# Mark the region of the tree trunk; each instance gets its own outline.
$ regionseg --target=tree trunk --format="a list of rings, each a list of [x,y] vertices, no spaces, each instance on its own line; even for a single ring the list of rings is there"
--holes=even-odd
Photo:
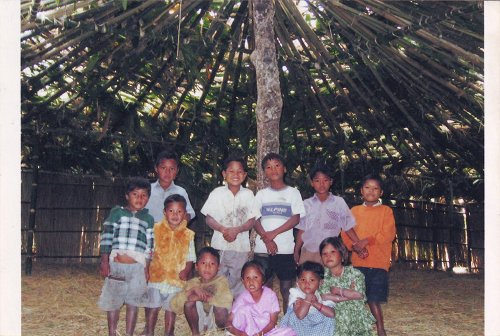
[[[279,75],[273,23],[275,11],[274,6],[274,0],[253,0],[253,16],[255,48],[250,57],[250,58],[256,69],[257,93],[256,119],[257,121],[257,181],[259,190],[264,187],[264,176],[261,167],[262,158],[267,154],[271,152],[279,153],[279,130],[281,113],[283,105],[280,88]]]
[[[274,0],[253,0],[253,18],[255,47],[250,57],[251,61],[254,65],[256,70],[257,94],[256,119],[257,123],[257,183],[258,189],[264,188],[264,175],[261,166],[262,158],[267,154],[271,152],[279,153],[279,130],[281,113],[283,104],[280,90],[279,75],[275,42],[273,21],[275,12],[274,7]],[[250,235],[251,253],[250,258],[252,259],[255,245],[256,231],[252,230]]]

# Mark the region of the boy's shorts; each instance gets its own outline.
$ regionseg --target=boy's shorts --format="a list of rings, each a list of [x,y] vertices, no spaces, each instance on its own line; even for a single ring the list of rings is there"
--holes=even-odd
[[[276,274],[279,280],[282,281],[293,280],[296,276],[296,265],[294,259],[293,254],[280,254],[272,255],[259,253],[255,253],[254,258],[257,261],[261,263],[265,271],[266,281],[270,279]]]
[[[366,291],[367,302],[387,302],[388,294],[388,272],[383,269],[378,268],[355,267],[363,273],[365,277]]]
[[[170,303],[173,298],[181,289],[180,287],[176,292],[168,293],[163,293],[157,288],[148,287],[147,292],[147,297],[140,304],[141,307],[154,308],[162,308],[160,309],[171,311]]]
[[[201,301],[197,301],[196,303],[196,307],[199,319],[198,320],[198,325],[200,333],[204,333],[206,331],[210,330],[217,329],[217,326],[215,322],[215,318],[213,310],[214,310],[214,306],[212,304],[209,308],[209,310],[210,311],[206,312]]]
[[[123,304],[138,306],[147,292],[147,285],[145,276],[144,265],[139,263],[129,264],[117,263],[110,260],[110,275],[105,280],[98,303],[99,308],[105,311],[112,311],[120,309]]]

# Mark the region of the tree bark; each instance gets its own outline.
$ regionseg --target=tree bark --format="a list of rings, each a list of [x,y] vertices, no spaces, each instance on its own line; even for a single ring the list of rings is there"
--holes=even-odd
[[[279,142],[280,120],[283,103],[280,88],[279,75],[273,22],[275,13],[274,0],[253,0],[253,17],[255,48],[250,57],[251,61],[254,65],[256,70],[257,92],[256,118],[257,124],[257,182],[259,190],[264,187],[264,176],[261,167],[262,158],[267,154],[271,152],[279,153]]]

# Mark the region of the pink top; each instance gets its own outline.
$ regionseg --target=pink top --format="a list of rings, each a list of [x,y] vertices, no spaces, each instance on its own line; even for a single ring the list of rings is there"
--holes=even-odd
[[[232,323],[235,328],[244,332],[249,335],[253,335],[261,331],[270,321],[271,314],[274,313],[280,312],[280,308],[278,299],[275,293],[269,288],[264,286],[262,295],[259,301],[255,302],[250,293],[245,289],[237,298],[233,304],[231,311],[233,315],[233,319]],[[275,328],[265,334],[271,336],[291,336],[296,334],[289,328]]]

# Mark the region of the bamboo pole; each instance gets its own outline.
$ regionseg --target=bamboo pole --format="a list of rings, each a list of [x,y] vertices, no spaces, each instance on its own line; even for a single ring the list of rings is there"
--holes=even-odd
[[[33,248],[34,234],[35,230],[37,205],[39,172],[38,164],[39,156],[39,147],[37,135],[35,137],[33,149],[33,171],[31,189],[30,207],[29,214],[28,224],[27,239],[27,255],[25,263],[25,275],[31,275],[32,273]]]

